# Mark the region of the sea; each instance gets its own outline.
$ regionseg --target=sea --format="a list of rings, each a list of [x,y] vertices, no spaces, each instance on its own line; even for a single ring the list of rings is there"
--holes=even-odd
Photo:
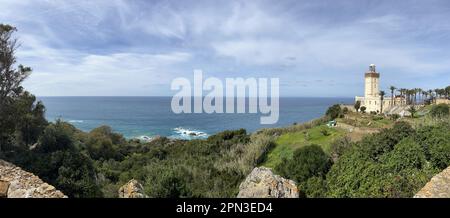
[[[110,126],[113,130],[122,134],[129,139],[135,138],[145,140],[150,140],[154,137],[159,136],[181,139],[205,138],[220,131],[244,128],[250,133],[262,128],[279,127],[300,123],[321,117],[330,105],[341,103],[348,104],[353,102],[353,98],[331,98],[285,97],[279,98],[279,118],[277,123],[268,125],[260,125],[260,117],[268,114],[252,113],[185,113],[175,114],[171,108],[171,97],[38,97],[46,107],[46,117],[51,123],[59,119],[67,122],[84,131],[89,131],[104,124]]]

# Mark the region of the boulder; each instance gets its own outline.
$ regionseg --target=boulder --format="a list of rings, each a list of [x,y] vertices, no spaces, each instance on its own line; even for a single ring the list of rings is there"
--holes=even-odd
[[[8,190],[10,183],[7,181],[0,180],[0,198],[6,198],[8,193]]]
[[[143,187],[137,180],[133,179],[131,180],[119,189],[119,198],[147,198],[148,196],[144,194]]]
[[[294,181],[283,178],[279,175],[275,175],[269,168],[263,167],[258,167],[253,169],[251,173],[247,177],[244,182],[240,183],[239,189],[238,198],[299,198],[299,192],[296,184]]]
[[[413,197],[416,198],[450,198],[450,167],[448,167],[440,173],[436,175]]]

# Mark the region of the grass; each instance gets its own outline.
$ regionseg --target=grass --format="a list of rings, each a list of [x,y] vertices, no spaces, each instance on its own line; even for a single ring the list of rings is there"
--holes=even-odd
[[[267,156],[266,161],[261,165],[271,168],[275,168],[284,158],[288,159],[292,158],[293,152],[297,149],[307,145],[315,144],[321,146],[324,151],[328,153],[330,152],[330,145],[332,141],[345,135],[346,131],[338,128],[331,128],[324,125],[319,125],[302,131],[286,133],[279,136],[275,142],[276,144],[275,148],[270,151]]]

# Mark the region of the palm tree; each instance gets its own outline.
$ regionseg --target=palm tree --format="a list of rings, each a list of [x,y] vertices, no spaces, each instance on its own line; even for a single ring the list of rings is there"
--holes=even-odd
[[[423,100],[423,104],[425,104],[425,100],[426,101],[428,96],[428,92],[426,91],[422,91],[422,96],[424,97]]]
[[[383,104],[385,93],[384,91],[380,91],[379,93],[380,97],[380,101],[381,99],[380,104],[381,107],[380,108],[380,114],[384,113],[383,112]]]
[[[450,86],[447,86],[445,89],[447,100],[449,98],[450,94]]]
[[[390,86],[391,94],[391,106],[394,106],[395,105],[394,96],[394,92],[396,89],[396,87],[392,86]]]
[[[417,92],[419,96],[419,103],[422,98],[422,89],[421,88],[417,88]]]
[[[414,116],[417,111],[414,106],[410,106],[410,109],[409,107],[408,112],[410,112],[412,118],[414,118]]]

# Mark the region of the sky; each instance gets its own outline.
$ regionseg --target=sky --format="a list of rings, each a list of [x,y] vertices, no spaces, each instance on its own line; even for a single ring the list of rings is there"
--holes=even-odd
[[[96,0],[92,1],[66,0],[43,1],[31,0],[0,0],[0,22],[16,26],[18,30],[16,35],[22,44],[17,53],[19,63],[33,68],[33,72],[23,86],[37,96],[172,96],[175,92],[169,89],[173,79],[179,77],[193,78],[194,69],[201,69],[206,77],[216,77],[220,79],[240,77],[280,78],[280,96],[339,97],[350,97],[363,94],[363,77],[370,64],[376,64],[381,76],[381,88],[387,91],[389,86],[430,89],[450,85],[450,0],[410,1],[318,0],[314,1],[298,0],[200,1]]]

